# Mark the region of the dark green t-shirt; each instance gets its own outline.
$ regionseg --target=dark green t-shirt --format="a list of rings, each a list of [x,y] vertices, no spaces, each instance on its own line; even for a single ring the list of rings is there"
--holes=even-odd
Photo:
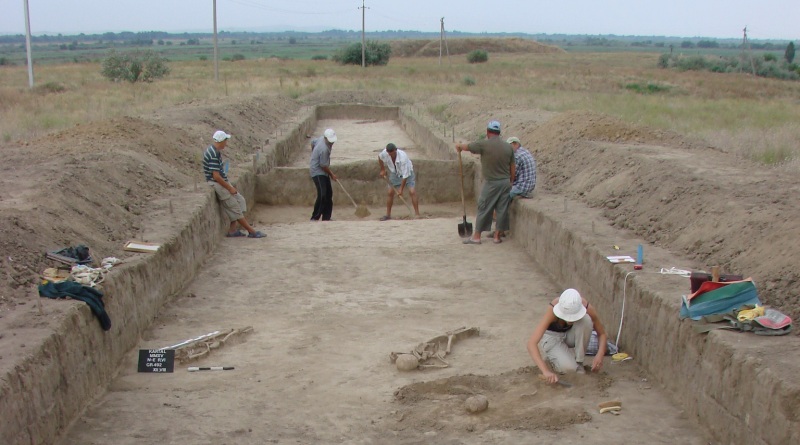
[[[492,137],[487,139],[481,140],[468,144],[468,148],[471,153],[480,154],[481,156],[482,174],[484,179],[488,181],[499,180],[510,180],[511,170],[511,166],[514,162],[514,154],[512,146],[504,141],[499,137]]]

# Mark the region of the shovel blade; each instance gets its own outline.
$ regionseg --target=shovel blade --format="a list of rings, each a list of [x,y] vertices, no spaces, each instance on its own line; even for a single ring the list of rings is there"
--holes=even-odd
[[[460,237],[465,238],[471,236],[473,233],[473,227],[471,223],[466,222],[466,220],[462,223],[458,224],[458,230]]]

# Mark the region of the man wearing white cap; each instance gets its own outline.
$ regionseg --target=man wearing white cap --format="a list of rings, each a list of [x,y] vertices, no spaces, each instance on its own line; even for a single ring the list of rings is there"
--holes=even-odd
[[[323,136],[314,140],[310,163],[310,175],[316,189],[317,195],[311,217],[311,221],[331,221],[333,205],[333,193],[331,181],[337,181],[337,177],[330,169],[330,155],[333,145],[337,140],[337,136],[333,129],[325,129]]]
[[[501,124],[497,121],[490,121],[487,126],[486,133],[486,139],[479,140],[468,144],[458,143],[455,147],[457,152],[466,151],[481,155],[481,169],[484,182],[478,203],[475,229],[472,236],[464,240],[463,244],[481,244],[481,232],[491,230],[493,215],[496,211],[497,217],[493,243],[499,244],[501,240],[501,234],[509,229],[508,206],[511,200],[509,194],[511,187],[511,179],[514,174],[515,166],[513,148],[500,138]]]
[[[244,216],[246,209],[246,200],[229,181],[221,158],[222,152],[226,147],[231,135],[219,130],[212,135],[213,142],[206,150],[203,157],[203,170],[207,184],[213,187],[230,222],[230,226],[226,236],[233,237],[264,238],[265,234],[256,230],[249,224]],[[249,233],[245,234],[236,228],[237,223]]]
[[[558,383],[558,374],[569,372],[584,373],[583,363],[593,328],[597,333],[599,349],[592,363],[591,370],[595,372],[600,370],[603,364],[602,360],[607,348],[607,335],[596,311],[575,289],[566,289],[558,299],[553,300],[528,341],[527,346],[530,355],[548,383]]]

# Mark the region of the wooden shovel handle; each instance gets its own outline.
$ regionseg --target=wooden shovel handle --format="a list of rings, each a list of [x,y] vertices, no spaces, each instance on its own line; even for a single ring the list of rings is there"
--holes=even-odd
[[[458,151],[458,156],[459,172],[461,188],[460,188],[464,217],[466,221],[466,210],[465,199],[464,188],[463,167],[462,162],[461,151]]]
[[[354,200],[344,187],[341,182],[337,180],[336,182],[338,183],[344,192],[348,197],[351,201],[355,208],[358,209],[358,206]]]
[[[413,217],[414,214],[411,208],[404,198],[393,185],[390,181],[388,177],[384,176],[384,178],[389,186],[391,187],[403,202]]]

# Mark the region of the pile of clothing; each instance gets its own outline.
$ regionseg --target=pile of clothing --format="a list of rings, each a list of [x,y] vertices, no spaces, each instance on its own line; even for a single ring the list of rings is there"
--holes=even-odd
[[[693,328],[698,332],[707,332],[714,329],[730,329],[747,332],[752,332],[758,335],[786,335],[792,331],[792,318],[776,309],[764,307],[759,300],[755,284],[751,278],[741,280],[725,282],[705,281],[692,293],[683,297],[680,312],[680,319],[689,318],[695,321]]]
[[[104,258],[101,268],[94,268],[89,265],[92,261],[88,248],[84,244],[48,253],[47,257],[62,262],[70,258],[72,266],[69,272],[63,269],[49,268],[42,273],[43,278],[38,290],[40,296],[55,299],[71,298],[77,300],[84,301],[89,307],[100,323],[102,329],[108,331],[111,327],[111,320],[105,309],[103,301],[103,292],[96,287],[104,278],[106,272],[120,261],[115,258]]]

